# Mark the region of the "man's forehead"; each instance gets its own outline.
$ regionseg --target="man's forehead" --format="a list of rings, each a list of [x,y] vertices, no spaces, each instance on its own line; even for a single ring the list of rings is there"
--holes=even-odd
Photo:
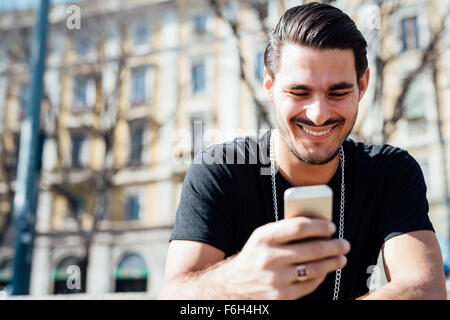
[[[328,86],[343,83],[356,83],[356,73],[354,56],[352,49],[320,49],[302,46],[288,43],[283,46],[280,59],[279,69],[276,76],[282,85],[295,85]]]

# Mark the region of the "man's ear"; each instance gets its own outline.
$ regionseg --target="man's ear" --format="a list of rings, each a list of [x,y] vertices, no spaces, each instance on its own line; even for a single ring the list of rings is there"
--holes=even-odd
[[[369,83],[370,74],[370,70],[371,69],[367,68],[362,76],[359,80],[359,84],[358,82],[359,88],[359,100],[360,102],[364,95],[367,90]]]
[[[267,96],[270,102],[273,102],[273,96],[272,92],[273,82],[274,82],[272,78],[266,68],[265,66],[264,69],[264,75],[263,86]]]

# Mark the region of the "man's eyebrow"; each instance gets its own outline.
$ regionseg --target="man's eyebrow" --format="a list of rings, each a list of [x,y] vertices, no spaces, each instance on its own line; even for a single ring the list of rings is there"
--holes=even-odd
[[[338,83],[329,87],[330,92],[331,91],[335,90],[350,89],[354,87],[355,86],[351,83],[343,82],[339,82],[341,83]]]
[[[332,91],[337,90],[350,89],[354,87],[354,84],[346,82],[341,82],[330,86],[328,90]],[[308,86],[303,84],[299,84],[296,83],[288,85],[285,88],[285,90],[313,90]]]
[[[307,86],[302,84],[289,84],[291,85],[287,85],[285,89],[294,90],[311,90],[310,87]]]

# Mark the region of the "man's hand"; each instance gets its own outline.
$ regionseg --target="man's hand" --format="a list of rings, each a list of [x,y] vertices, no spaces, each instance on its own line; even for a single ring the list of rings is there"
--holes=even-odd
[[[267,224],[256,229],[250,237],[240,253],[229,259],[222,261],[224,256],[223,252],[209,245],[197,242],[176,240],[171,242],[166,265],[166,282],[159,296],[163,299],[173,298],[216,299],[297,299],[314,291],[323,281],[327,273],[334,271],[345,266],[346,262],[345,254],[349,252],[350,246],[347,240],[329,239],[336,229],[335,225],[325,220],[297,217]],[[297,278],[296,266],[300,264],[306,266],[308,271],[308,280],[299,282]]]
[[[349,253],[350,245],[346,240],[328,239],[335,231],[335,225],[324,220],[299,217],[268,224],[256,229],[249,239],[243,249],[229,265],[234,275],[227,284],[228,290],[238,292],[241,299],[295,299],[306,295],[314,291],[323,281],[328,273],[345,266],[347,260],[344,254]],[[296,268],[300,264],[306,266],[308,271],[308,280],[301,282],[297,281]],[[314,240],[310,238],[322,238]]]

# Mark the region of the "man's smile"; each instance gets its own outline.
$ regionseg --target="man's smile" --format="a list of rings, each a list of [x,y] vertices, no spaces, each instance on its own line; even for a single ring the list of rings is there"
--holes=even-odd
[[[306,125],[303,123],[299,122],[295,122],[296,126],[301,129],[302,133],[303,133],[309,138],[315,140],[323,140],[332,135],[338,125],[342,123],[341,121],[338,122],[328,126],[319,126],[321,127],[314,126],[310,126]]]

